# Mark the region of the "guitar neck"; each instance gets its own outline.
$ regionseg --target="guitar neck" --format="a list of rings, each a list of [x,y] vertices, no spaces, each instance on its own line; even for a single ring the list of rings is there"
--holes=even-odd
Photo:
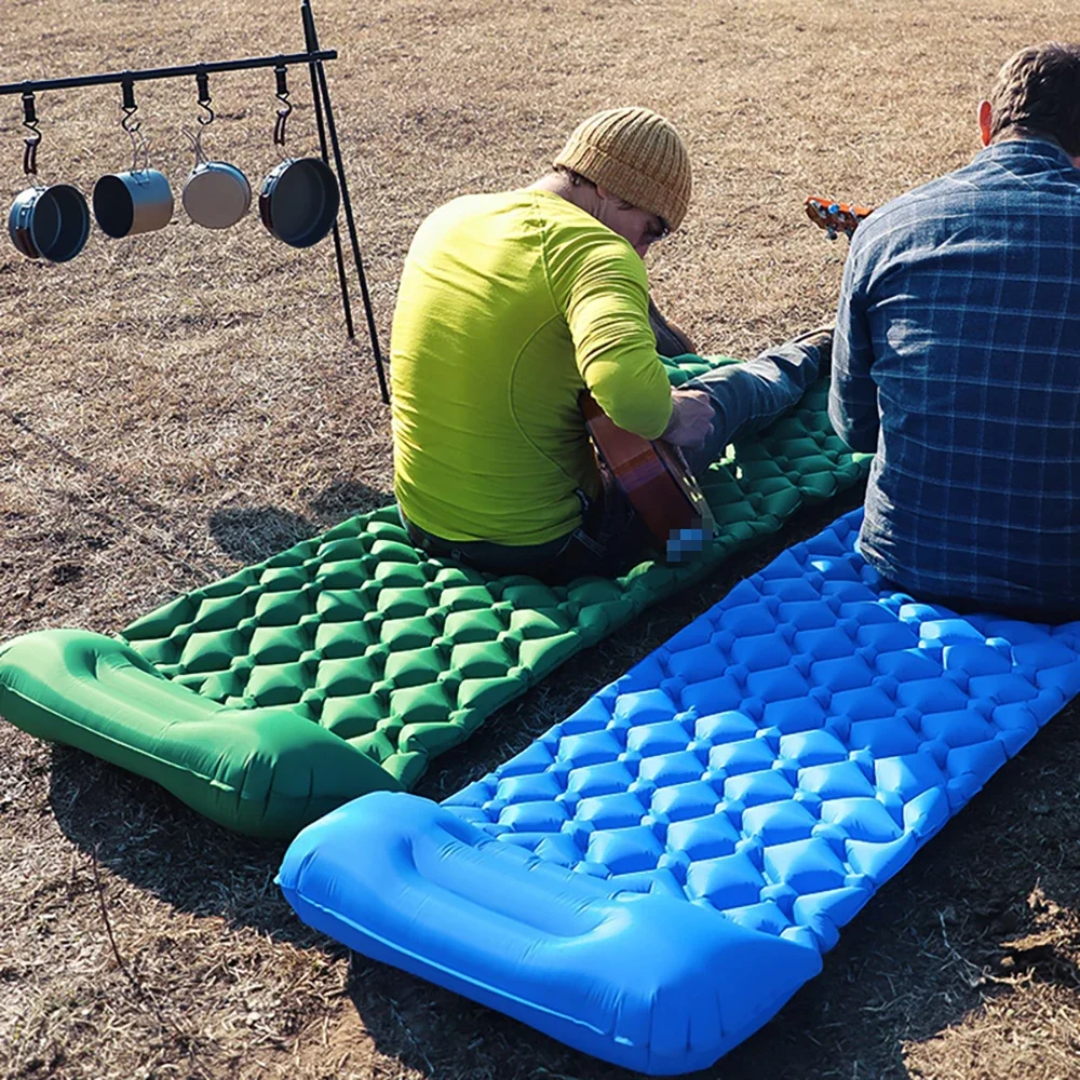
[[[872,213],[872,209],[861,205],[838,202],[816,197],[808,197],[805,201],[806,212],[814,223],[824,230],[829,239],[835,239],[839,233],[844,233],[849,240],[861,222]]]

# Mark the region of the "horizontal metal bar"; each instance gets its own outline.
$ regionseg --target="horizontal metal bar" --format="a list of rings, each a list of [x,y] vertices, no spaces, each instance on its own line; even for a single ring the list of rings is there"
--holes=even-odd
[[[118,84],[210,73],[271,67],[281,64],[288,65],[305,64],[337,59],[336,49],[312,52],[192,64],[165,68],[147,69],[43,80],[29,80],[16,83],[0,84],[0,96],[97,85]]]

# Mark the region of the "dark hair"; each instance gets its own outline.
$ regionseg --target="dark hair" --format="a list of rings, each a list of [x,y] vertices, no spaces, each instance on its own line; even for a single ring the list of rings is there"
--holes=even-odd
[[[991,106],[991,140],[1043,136],[1050,136],[1072,157],[1080,156],[1080,44],[1047,42],[1023,49],[1008,60],[1002,68],[989,98]]]

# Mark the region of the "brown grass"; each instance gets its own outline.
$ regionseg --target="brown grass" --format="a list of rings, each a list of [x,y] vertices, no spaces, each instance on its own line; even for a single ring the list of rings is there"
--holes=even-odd
[[[965,162],[975,150],[974,105],[1003,59],[1018,46],[1049,37],[1080,38],[1080,23],[1071,2],[856,0],[613,0],[606,4],[522,1],[315,0],[322,44],[342,54],[328,69],[377,317],[385,346],[398,272],[414,227],[438,203],[462,191],[513,186],[535,178],[573,122],[609,103],[647,103],[675,119],[694,150],[698,190],[688,226],[651,257],[658,300],[709,350],[742,354],[822,321],[835,303],[845,244],[828,245],[802,215],[802,197],[813,192],[875,203]],[[344,338],[330,244],[300,253],[271,240],[253,216],[225,235],[202,232],[180,213],[164,232],[115,243],[96,233],[80,258],[61,268],[32,264],[7,247],[0,264],[0,637],[64,623],[110,632],[162,601],[390,497],[389,430],[365,341]],[[293,918],[272,881],[283,848],[231,836],[202,821],[148,783],[0,725],[0,1074],[5,1080],[214,1077],[548,1080],[626,1076],[487,1010],[334,946]],[[1080,711],[1072,707],[850,925],[819,976],[770,1024],[707,1076],[723,1078],[1033,1080],[1080,1078]],[[290,51],[301,45],[297,5],[201,0],[5,0],[0,11],[0,81]],[[628,666],[794,537],[819,528],[842,507],[802,518],[780,540],[727,568],[700,593],[647,615],[500,714],[469,745],[440,762],[419,790],[438,798],[499,761]],[[91,188],[96,177],[130,162],[116,87],[40,95],[42,178]],[[207,149],[240,165],[256,183],[274,165],[272,76],[240,72],[210,81],[218,116]],[[193,81],[143,85],[136,94],[156,162],[179,185],[191,158],[179,128],[197,115]],[[7,200],[23,187],[18,98],[0,99]],[[305,76],[294,72],[290,152],[310,152],[316,133]]]

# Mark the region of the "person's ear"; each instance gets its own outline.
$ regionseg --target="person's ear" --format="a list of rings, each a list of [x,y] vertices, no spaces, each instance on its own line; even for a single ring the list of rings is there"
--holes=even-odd
[[[599,197],[604,200],[613,201],[618,209],[631,209],[633,204],[629,203],[617,196],[608,189],[600,185],[596,185],[596,190]]]
[[[984,147],[989,146],[992,135],[992,108],[990,102],[984,99],[980,103],[978,109],[978,121],[982,143]]]

